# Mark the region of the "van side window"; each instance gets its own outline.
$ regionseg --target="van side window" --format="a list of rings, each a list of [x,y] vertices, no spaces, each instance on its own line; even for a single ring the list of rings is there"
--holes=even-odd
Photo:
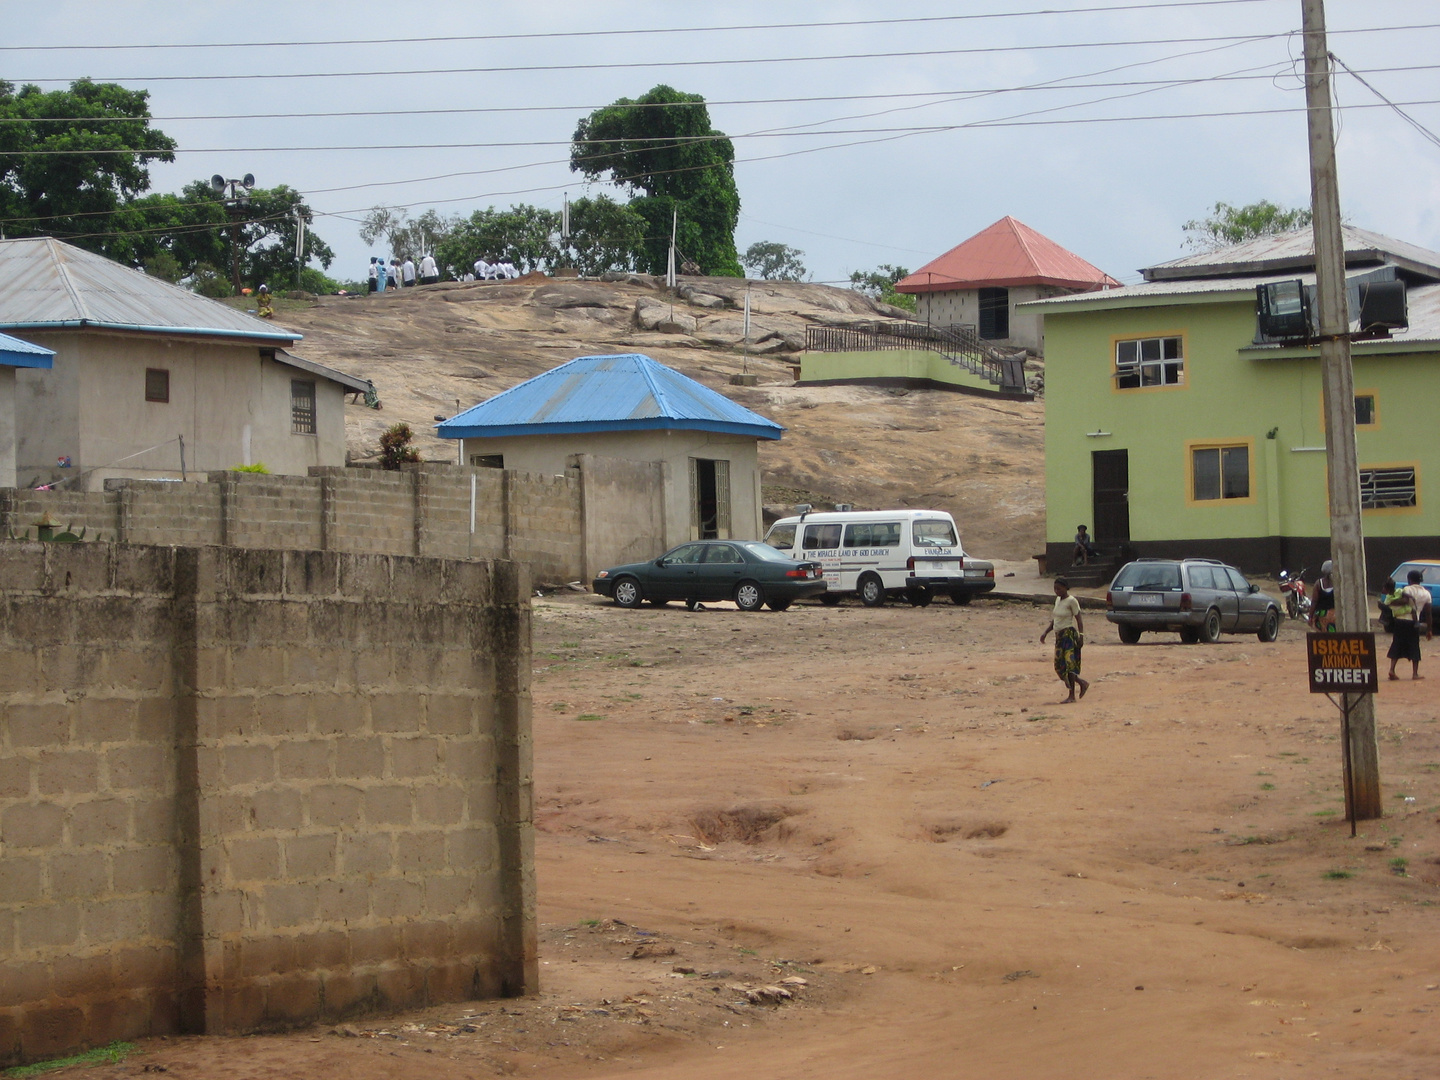
[[[848,548],[873,548],[898,547],[900,543],[901,526],[899,522],[884,522],[880,523],[855,523],[846,527],[844,546]]]
[[[936,519],[932,520],[916,520],[912,526],[915,545],[943,546],[954,547],[958,543],[952,523],[947,520]]]
[[[764,542],[778,550],[787,551],[792,550],[794,545],[796,526],[792,524],[788,525],[777,525],[771,529]]]
[[[806,526],[804,533],[803,546],[804,550],[833,550],[839,548],[841,535],[841,524],[815,524]]]

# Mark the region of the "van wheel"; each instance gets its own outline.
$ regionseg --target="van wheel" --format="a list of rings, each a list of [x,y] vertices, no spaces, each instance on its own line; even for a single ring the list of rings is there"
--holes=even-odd
[[[1259,641],[1269,643],[1277,640],[1280,626],[1280,614],[1277,608],[1272,607],[1267,609],[1265,617],[1257,633]]]
[[[1122,643],[1131,645],[1139,643],[1142,631],[1137,627],[1125,624],[1118,624],[1118,636]]]
[[[1209,609],[1206,614],[1205,619],[1200,629],[1200,638],[1202,642],[1209,644],[1217,643],[1220,639],[1221,633],[1221,617],[1218,609]]]
[[[734,601],[741,611],[752,612],[760,610],[765,602],[764,591],[758,583],[751,581],[742,581],[736,588],[734,595]]]
[[[843,597],[840,593],[828,592],[821,595],[820,600],[823,605],[829,607],[838,606],[842,601]]]
[[[773,612],[782,612],[788,609],[792,603],[792,599],[771,599],[767,601],[767,605]]]
[[[867,573],[860,578],[857,584],[857,593],[865,606],[874,607],[883,606],[886,600],[886,595],[883,583],[878,576],[872,573]]]
[[[966,606],[970,604],[973,598],[973,594],[962,590],[955,590],[950,593],[950,598],[955,605],[962,606]]]
[[[906,600],[914,607],[925,607],[930,605],[933,600],[933,594],[928,590],[911,590],[906,593]]]

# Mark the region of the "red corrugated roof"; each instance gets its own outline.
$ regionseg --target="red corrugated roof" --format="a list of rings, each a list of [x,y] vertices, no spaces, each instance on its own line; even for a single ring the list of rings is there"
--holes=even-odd
[[[1043,284],[1085,290],[1119,286],[1119,282],[1083,259],[1012,217],[1007,216],[899,281],[895,290],[907,293],[953,291],[958,289]]]

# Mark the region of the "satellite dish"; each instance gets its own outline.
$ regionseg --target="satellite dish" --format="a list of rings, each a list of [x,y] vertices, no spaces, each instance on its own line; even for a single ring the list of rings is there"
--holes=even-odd
[[[246,173],[241,181],[243,186],[247,189],[252,189],[255,185],[255,179],[252,173]]]
[[[210,181],[213,190],[219,193],[223,192],[225,188],[225,179],[219,174],[214,174]]]

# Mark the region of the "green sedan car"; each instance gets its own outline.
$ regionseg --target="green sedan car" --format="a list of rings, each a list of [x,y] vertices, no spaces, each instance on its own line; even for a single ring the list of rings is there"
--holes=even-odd
[[[759,541],[702,540],[680,545],[654,560],[623,565],[601,571],[591,584],[595,593],[612,598],[621,607],[634,608],[646,601],[658,605],[681,599],[691,608],[703,601],[733,600],[742,611],[755,611],[766,605],[773,611],[784,611],[794,600],[823,595],[826,589],[822,565],[816,561],[797,561]]]

